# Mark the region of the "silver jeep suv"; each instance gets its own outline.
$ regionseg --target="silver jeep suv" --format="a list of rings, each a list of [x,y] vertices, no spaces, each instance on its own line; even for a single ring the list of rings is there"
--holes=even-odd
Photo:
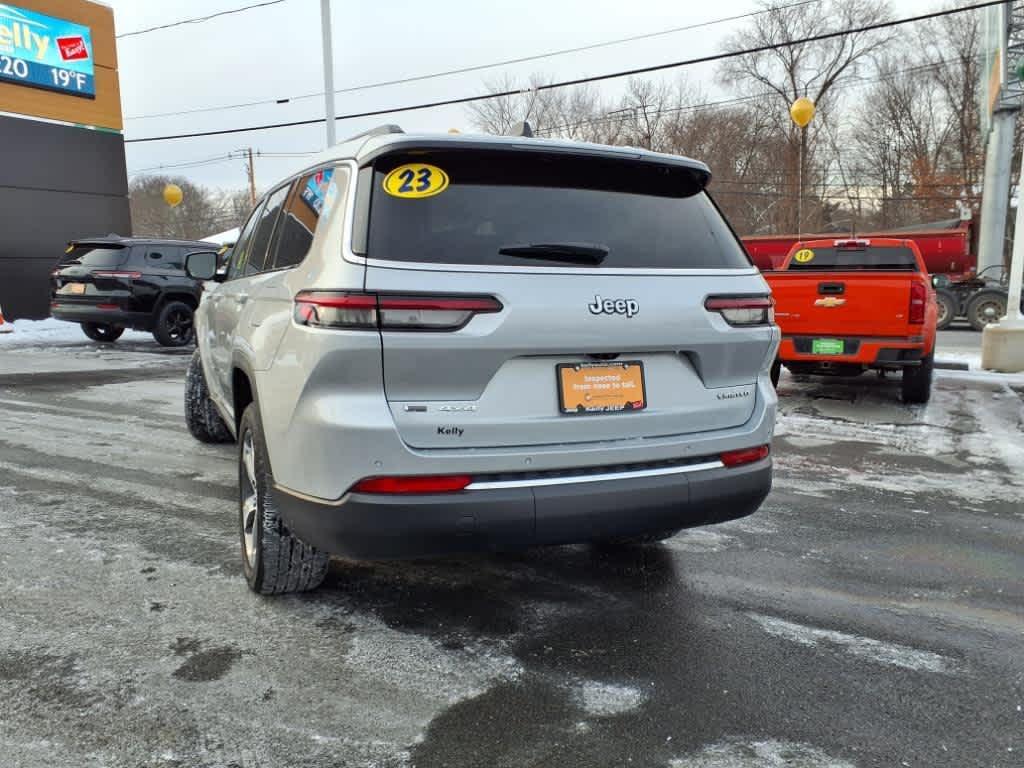
[[[768,374],[779,340],[768,289],[706,191],[709,169],[693,160],[635,149],[516,137],[410,135],[388,125],[338,145],[266,194],[242,229],[223,283],[206,292],[195,317],[198,347],[187,378],[186,415],[191,433],[203,441],[238,441],[240,529],[244,571],[252,590],[267,594],[315,588],[325,577],[329,553],[370,560],[605,540],[658,540],[686,528],[750,515],[771,488],[770,444],[777,400]],[[199,253],[188,264],[194,278],[214,279],[215,264]]]

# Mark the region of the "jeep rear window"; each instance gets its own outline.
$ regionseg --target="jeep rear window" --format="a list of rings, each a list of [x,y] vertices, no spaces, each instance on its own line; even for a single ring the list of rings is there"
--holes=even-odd
[[[63,255],[60,261],[61,264],[76,263],[89,267],[113,267],[120,266],[126,259],[129,252],[128,248],[121,246],[99,245],[83,245],[74,245],[71,250]]]
[[[409,262],[496,267],[573,267],[579,264],[498,253],[504,247],[538,244],[581,243],[607,247],[608,254],[599,265],[585,264],[583,268],[743,268],[751,266],[746,253],[693,172],[686,168],[584,156],[566,156],[504,151],[461,151],[388,155],[374,165],[366,254],[369,258]],[[422,198],[401,198],[384,191],[386,174],[407,163],[426,163],[444,170],[451,184],[439,194]]]
[[[801,261],[794,256],[788,265],[788,270],[813,271],[873,270],[882,271],[918,271],[918,266],[914,253],[910,248],[903,246],[896,247],[868,245],[853,247],[812,247],[807,249],[813,254],[809,260]]]

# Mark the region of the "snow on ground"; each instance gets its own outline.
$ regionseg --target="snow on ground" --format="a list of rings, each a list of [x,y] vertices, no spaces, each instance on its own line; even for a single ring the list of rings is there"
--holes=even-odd
[[[128,330],[114,343],[104,344],[88,339],[78,324],[48,318],[44,320],[17,320],[13,322],[14,333],[0,334],[0,374],[74,373],[87,371],[158,367],[170,365],[179,365],[182,357],[191,354],[191,348],[165,348],[160,346],[150,333]]]
[[[72,344],[93,345],[97,343],[87,338],[78,324],[59,320],[51,317],[43,320],[33,320],[19,319],[9,323],[15,330],[11,333],[0,334],[0,348],[41,346],[53,344]],[[121,338],[125,341],[139,341],[152,340],[152,335],[142,332],[127,330]]]
[[[803,625],[772,616],[750,613],[749,617],[759,624],[766,633],[782,638],[806,647],[830,646],[870,661],[916,671],[943,672],[948,668],[948,660],[941,655],[895,643],[888,643],[872,638],[822,628]]]
[[[853,768],[853,764],[831,756],[811,745],[770,740],[720,743],[705,747],[698,753],[671,762],[671,768]]]

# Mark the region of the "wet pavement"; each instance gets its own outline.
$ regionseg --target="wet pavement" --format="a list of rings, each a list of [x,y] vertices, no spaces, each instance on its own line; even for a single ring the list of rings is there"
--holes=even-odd
[[[745,520],[682,533],[663,545],[617,549],[579,547],[402,563],[334,562],[325,587],[309,595],[265,600],[246,591],[234,519],[234,447],[199,445],[188,434],[182,419],[182,380],[188,357],[139,339],[107,349],[79,343],[0,357],[0,765],[30,768],[253,766],[624,766],[705,767],[1022,766],[1024,756],[1024,380],[942,372],[931,405],[907,408],[898,401],[899,379],[840,382],[782,376],[775,489],[761,511]],[[55,355],[70,366],[58,373],[48,361]]]

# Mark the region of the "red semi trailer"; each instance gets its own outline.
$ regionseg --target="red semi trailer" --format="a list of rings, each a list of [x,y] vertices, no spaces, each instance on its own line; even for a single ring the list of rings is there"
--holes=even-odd
[[[920,250],[937,291],[940,329],[947,327],[958,317],[965,317],[977,331],[1006,314],[1007,290],[1002,268],[990,268],[980,275],[976,273],[977,260],[973,221],[957,219],[888,232],[856,233],[859,239],[890,238],[912,240]],[[800,240],[837,238],[848,239],[844,232],[799,236],[793,235],[751,236],[741,238],[757,268],[767,272],[779,269],[794,244]]]

